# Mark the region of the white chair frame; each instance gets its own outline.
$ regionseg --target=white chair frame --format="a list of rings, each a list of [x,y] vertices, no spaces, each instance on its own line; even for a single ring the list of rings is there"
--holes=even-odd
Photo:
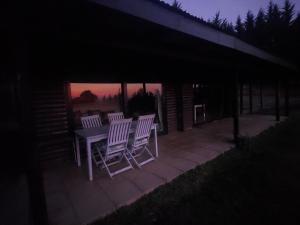
[[[129,133],[132,121],[132,118],[128,119],[124,119],[112,121],[109,127],[107,142],[106,146],[96,146],[96,149],[100,157],[99,164],[103,164],[102,168],[105,168],[111,178],[116,175],[120,173],[128,170],[133,168],[133,167],[128,158],[126,154],[128,150],[127,147],[129,137]],[[121,162],[124,157],[128,165],[116,171],[112,172],[109,167],[116,164]]]
[[[109,122],[110,124],[112,121],[124,119],[124,115],[123,112],[118,112],[114,113],[109,113],[107,114]]]
[[[95,114],[97,115],[85,116],[81,117],[81,121],[83,129],[84,128],[88,128],[101,127],[102,125],[101,119],[99,115],[100,114]],[[99,156],[97,151],[92,151],[92,157],[95,164],[98,165],[99,159],[98,161]],[[99,145],[99,143],[95,143],[95,145]],[[76,157],[76,152],[75,155]]]
[[[81,117],[81,119],[82,127],[84,128],[101,127],[102,125],[101,119],[99,115],[97,114],[95,115]]]
[[[152,115],[139,116],[136,129],[134,135],[133,139],[129,147],[129,154],[130,156],[138,167],[141,168],[141,166],[154,160],[155,158],[150,151],[148,147],[151,133],[151,129],[154,122],[155,114],[150,114]],[[147,159],[139,162],[138,159],[139,156],[143,155],[144,152],[149,153],[147,154],[151,157]]]

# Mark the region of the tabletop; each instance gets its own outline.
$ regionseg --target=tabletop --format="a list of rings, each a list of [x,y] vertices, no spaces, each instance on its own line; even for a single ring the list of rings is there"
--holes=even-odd
[[[81,129],[76,129],[74,132],[75,134],[84,138],[92,137],[94,136],[103,135],[103,134],[107,135],[109,127],[109,125],[104,125],[100,127],[87,128]],[[137,121],[133,121],[130,129],[132,133],[137,125]],[[156,123],[154,123],[152,127],[152,129],[154,129],[156,125]]]

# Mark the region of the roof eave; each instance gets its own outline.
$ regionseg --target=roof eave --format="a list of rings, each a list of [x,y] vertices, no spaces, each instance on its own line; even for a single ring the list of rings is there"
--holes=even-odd
[[[294,71],[298,71],[298,68],[294,65],[283,59],[275,56],[267,52],[245,42],[235,37],[215,29],[204,24],[202,24],[195,20],[182,15],[174,11],[161,6],[155,2],[147,0],[130,0],[130,2],[122,0],[88,0],[90,1],[104,6],[148,21],[195,37],[225,47],[230,48],[275,64],[281,65],[281,66]]]

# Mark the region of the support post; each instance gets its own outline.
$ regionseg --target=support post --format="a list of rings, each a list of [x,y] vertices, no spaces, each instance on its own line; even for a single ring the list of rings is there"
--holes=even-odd
[[[240,82],[240,88],[239,86],[240,92],[240,114],[243,114],[244,103],[243,98],[244,95],[243,90],[244,87],[242,82]]]
[[[290,103],[289,99],[290,97],[289,86],[289,82],[287,79],[285,86],[285,116],[287,116],[288,118],[290,111],[289,113],[290,109]]]
[[[262,81],[260,81],[260,87],[259,85],[260,91],[260,108],[262,111],[263,107],[263,88]]]
[[[127,102],[128,102],[127,87],[127,83],[122,82],[121,85],[121,93],[122,97],[121,102],[122,111],[126,114],[128,113]]]
[[[239,138],[240,134],[239,119],[239,103],[238,99],[239,83],[239,78],[238,73],[237,71],[234,77],[233,84],[233,96],[232,94],[233,101],[233,105],[232,103],[233,109],[233,131],[234,141],[237,148],[239,147]]]
[[[275,107],[276,121],[280,121],[280,83],[279,79],[276,80],[275,89]]]
[[[180,131],[184,131],[183,111],[183,95],[182,88],[183,90],[183,85],[179,83],[177,83],[175,87],[176,100],[176,104],[177,122],[177,130]]]
[[[250,79],[249,86],[249,113],[252,114],[253,112],[253,93],[252,82]]]
[[[143,93],[146,94],[146,83],[143,83]]]

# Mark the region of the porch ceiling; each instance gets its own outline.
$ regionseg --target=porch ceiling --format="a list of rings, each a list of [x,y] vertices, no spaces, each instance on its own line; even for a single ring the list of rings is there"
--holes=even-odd
[[[163,81],[170,81],[170,77],[175,81],[226,80],[233,76],[238,69],[244,78],[256,76],[268,78],[275,73],[287,73],[291,72],[284,67],[272,62],[241,51],[184,33],[143,18],[127,14],[100,4],[91,2],[80,2],[76,4],[60,4],[54,19],[52,13],[46,21],[45,31],[48,35],[41,50],[36,44],[37,53],[36,57],[37,65],[41,65],[38,70],[42,70],[46,67],[53,80],[53,75],[58,73],[66,79],[77,81],[90,80],[107,82],[122,81],[146,81],[150,82]]]

